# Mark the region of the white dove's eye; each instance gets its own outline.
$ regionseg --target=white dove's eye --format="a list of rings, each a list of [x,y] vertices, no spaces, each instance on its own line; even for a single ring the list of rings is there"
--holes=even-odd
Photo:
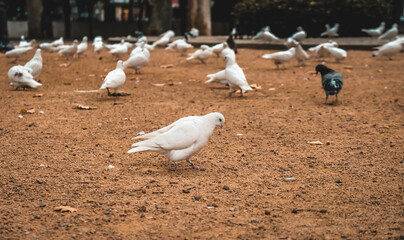
[[[220,122],[222,122],[222,119],[219,119]]]

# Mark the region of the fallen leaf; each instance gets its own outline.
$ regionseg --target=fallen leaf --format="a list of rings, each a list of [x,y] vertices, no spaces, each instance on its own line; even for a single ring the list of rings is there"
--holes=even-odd
[[[89,74],[89,77],[95,77],[95,74]]]
[[[353,69],[353,67],[351,66],[344,66],[344,69]]]
[[[75,108],[83,110],[94,110],[98,108],[96,107],[90,106],[78,104],[76,104]]]
[[[353,71],[349,69],[345,69],[345,71],[350,73],[351,72]]]
[[[258,90],[262,89],[262,87],[256,84],[251,84],[250,87],[254,89]]]
[[[33,97],[42,97],[44,95],[41,93],[37,94],[34,94]]]
[[[67,67],[71,64],[69,63],[64,63],[60,64],[60,67]]]
[[[164,84],[152,84],[153,86],[160,87],[164,86],[166,84],[162,83]]]
[[[175,66],[173,64],[170,64],[166,65],[161,65],[160,67],[165,69],[168,68],[172,68]]]
[[[267,90],[273,91],[276,89],[274,88],[270,88]]]
[[[323,145],[323,143],[319,141],[310,141],[306,143],[309,143],[307,144],[316,145]]]
[[[76,212],[77,210],[77,209],[67,206],[61,206],[57,207],[54,207],[54,211],[67,212]]]
[[[28,112],[27,113],[31,114],[34,113],[35,113],[35,109],[30,109],[26,111]]]
[[[26,109],[22,109],[21,108],[20,113],[23,114],[27,113],[27,110]]]

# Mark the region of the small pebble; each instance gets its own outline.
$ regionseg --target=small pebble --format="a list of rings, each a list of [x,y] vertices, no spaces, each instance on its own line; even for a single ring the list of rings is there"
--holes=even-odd
[[[108,169],[112,169],[116,167],[112,165],[110,165],[109,164]]]
[[[224,185],[226,186],[223,186],[224,191],[225,190],[229,190],[230,188],[231,187]]]
[[[46,204],[42,203],[40,206],[41,208],[46,207]]]
[[[235,210],[234,206],[233,208],[230,208],[230,211],[234,212]]]
[[[154,206],[157,208],[155,209],[163,209],[163,207],[159,205]]]
[[[290,178],[285,178],[284,181],[287,182],[296,181],[296,178],[292,177],[288,177]]]
[[[205,171],[205,168],[200,168],[200,171]]]
[[[40,164],[39,167],[45,167],[45,164]]]
[[[39,111],[40,114],[44,114],[44,111],[40,110],[42,111]]]
[[[66,227],[70,224],[66,223],[61,223],[60,226],[62,227]]]
[[[187,189],[183,189],[183,193],[189,193],[191,192]]]
[[[265,215],[271,215],[271,212],[269,210],[265,210]]]
[[[338,178],[335,182],[339,184],[341,184],[343,182],[339,179]]]
[[[104,212],[105,215],[109,215],[110,212],[108,211],[104,211]]]
[[[201,198],[201,196],[196,196],[193,198],[197,201],[199,201]]]
[[[21,115],[19,115],[18,118],[22,119],[24,117]]]

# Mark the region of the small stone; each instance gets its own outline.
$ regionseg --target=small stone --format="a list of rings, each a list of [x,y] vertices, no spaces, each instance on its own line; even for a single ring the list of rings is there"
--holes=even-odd
[[[289,182],[296,181],[296,178],[292,177],[288,177],[290,178],[285,178],[284,180],[285,182]]]
[[[193,198],[197,201],[199,201],[201,198],[201,196],[196,196]]]
[[[223,189],[226,190],[230,190],[230,187],[225,185],[224,187],[223,185]]]
[[[256,220],[252,220],[252,221],[249,222],[251,223],[258,223],[260,222]]]
[[[18,118],[22,119],[24,117],[21,115],[19,115]]]
[[[62,227],[66,227],[70,224],[66,223],[61,223],[60,226]]]
[[[235,208],[233,206],[231,209],[230,207],[230,211],[234,212],[235,210]]]
[[[39,207],[44,208],[42,207],[46,207],[46,204],[42,203]]]
[[[187,189],[183,189],[183,193],[187,193],[187,194],[191,192]]]
[[[39,167],[45,167],[45,164],[40,164]]]
[[[104,212],[105,215],[109,215],[110,212],[108,211],[104,211]]]
[[[112,169],[116,167],[112,165],[110,165],[109,164],[108,169]]]
[[[163,207],[159,205],[154,206],[157,208],[155,209],[163,209]]]
[[[146,207],[145,206],[141,206],[140,208],[139,206],[138,212],[146,212]]]
[[[339,179],[338,178],[335,182],[339,184],[341,184],[343,182]]]
[[[265,210],[265,215],[271,215],[271,212],[269,210]]]
[[[200,168],[200,171],[205,171],[205,168]]]

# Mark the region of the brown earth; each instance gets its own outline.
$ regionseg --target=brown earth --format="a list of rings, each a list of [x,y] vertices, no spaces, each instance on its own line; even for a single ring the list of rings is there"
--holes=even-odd
[[[75,90],[97,90],[107,72],[115,68],[116,59],[104,51],[100,56],[89,51],[88,55],[72,61],[50,53],[43,53],[44,67],[39,79],[44,85],[36,90],[15,91],[9,84],[6,71],[13,65],[4,55],[0,55],[0,97],[1,101],[0,140],[2,144],[0,164],[0,239],[7,239],[317,239],[399,239],[404,233],[403,149],[404,121],[403,54],[397,54],[392,62],[384,58],[371,58],[371,51],[348,51],[348,58],[340,64],[327,59],[327,65],[343,74],[345,82],[337,104],[325,105],[319,77],[311,74],[319,60],[312,58],[305,67],[298,68],[295,61],[288,63],[286,70],[276,70],[272,62],[259,57],[269,51],[240,49],[237,62],[243,68],[250,84],[259,84],[263,89],[248,93],[246,97],[227,97],[229,91],[219,85],[204,83],[207,74],[223,70],[224,62],[216,57],[209,59],[206,65],[195,61],[187,62],[177,53],[158,49],[152,52],[150,64],[143,68],[141,75],[134,75],[132,70],[126,70],[127,80],[121,91],[131,94],[124,97],[108,97],[105,91],[93,92],[75,92]],[[142,131],[149,132],[164,126],[184,116],[204,114],[216,111],[221,112],[226,118],[225,128],[215,130],[207,146],[192,159],[206,171],[192,170],[186,162],[180,162],[178,172],[168,171],[171,164],[164,156],[156,153],[126,154],[133,142],[131,138]],[[75,208],[76,212],[57,212],[53,208],[66,205]],[[75,103],[98,108],[94,110],[80,110],[75,108]],[[35,109],[34,113],[19,117],[21,109]],[[17,62],[22,65],[32,57],[32,51]],[[318,141],[324,145],[309,145],[308,141]],[[160,67],[173,63],[172,69]],[[283,181],[292,176],[296,181]],[[162,87],[151,85],[165,83]]]

